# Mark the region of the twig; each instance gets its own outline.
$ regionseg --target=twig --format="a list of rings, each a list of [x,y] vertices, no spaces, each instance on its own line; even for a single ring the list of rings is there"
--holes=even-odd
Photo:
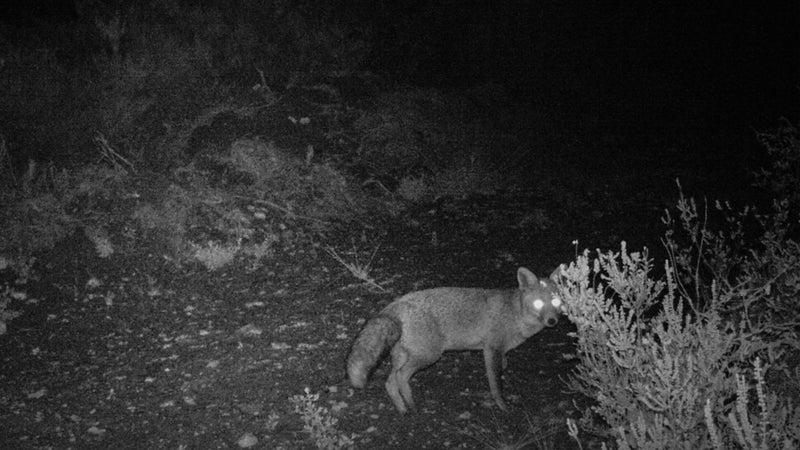
[[[375,255],[380,247],[379,244],[373,251],[365,265],[360,263],[356,254],[355,262],[349,262],[344,260],[336,251],[336,250],[329,246],[325,250],[330,256],[345,267],[355,277],[361,280],[370,286],[377,289],[381,292],[387,292],[387,290],[381,286],[371,277],[369,275],[370,268]]]

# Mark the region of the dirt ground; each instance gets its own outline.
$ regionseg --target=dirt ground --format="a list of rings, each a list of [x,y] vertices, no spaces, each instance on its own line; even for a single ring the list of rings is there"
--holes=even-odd
[[[397,221],[303,236],[285,244],[266,265],[254,271],[235,264],[213,273],[198,265],[176,265],[155,248],[126,233],[123,226],[111,231],[127,250],[102,260],[81,232],[38,260],[38,278],[26,280],[23,316],[9,323],[8,333],[0,338],[0,449],[213,449],[232,448],[249,433],[259,440],[255,448],[315,448],[288,398],[308,391],[338,419],[337,430],[353,437],[357,448],[579,448],[566,434],[565,419],[576,416],[583,400],[565,391],[564,379],[574,366],[570,324],[565,319],[556,327],[544,331],[510,353],[503,386],[512,411],[503,414],[490,402],[481,354],[474,352],[450,353],[412,380],[419,412],[399,417],[384,391],[385,361],[374,373],[364,391],[355,391],[347,382],[343,365],[350,345],[362,322],[398,295],[416,289],[443,285],[494,287],[514,287],[516,267],[525,266],[542,276],[584,248],[613,249],[624,239],[631,248],[650,247],[659,259],[662,211],[677,198],[676,177],[680,177],[687,195],[714,197],[746,184],[748,162],[725,153],[676,150],[662,142],[657,150],[640,151],[648,144],[631,134],[607,143],[573,144],[571,150],[543,152],[540,171],[532,175],[530,189],[459,199],[448,198],[413,210]],[[361,283],[323,249],[330,246],[351,257],[366,257],[377,247],[370,274],[387,292],[380,292]],[[596,448],[598,441],[586,435],[583,448]]]

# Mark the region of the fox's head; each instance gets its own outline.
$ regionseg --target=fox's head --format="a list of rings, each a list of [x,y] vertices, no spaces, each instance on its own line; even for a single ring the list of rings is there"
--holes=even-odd
[[[523,267],[519,267],[517,275],[522,298],[522,313],[527,317],[535,318],[539,322],[548,327],[554,327],[558,322],[561,311],[562,300],[561,300],[558,289],[555,284],[555,280],[560,274],[560,266],[551,274],[550,279],[539,279],[530,271]]]

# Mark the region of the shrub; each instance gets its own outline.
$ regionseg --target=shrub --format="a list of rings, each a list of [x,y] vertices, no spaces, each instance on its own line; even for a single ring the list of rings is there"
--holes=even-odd
[[[645,253],[629,253],[623,244],[620,252],[600,254],[592,260],[586,251],[565,271],[564,293],[566,314],[577,326],[577,341],[580,363],[570,381],[571,388],[595,401],[582,420],[581,427],[614,437],[620,448],[696,449],[713,447],[714,443],[707,427],[707,417],[728,417],[735,407],[731,402],[742,390],[739,376],[750,360],[775,345],[746,322],[736,323],[723,320],[713,301],[703,309],[684,310],[694,302],[683,295],[678,287],[672,267],[667,263],[665,279],[655,280],[651,277],[652,263]],[[798,444],[800,438],[778,418],[790,416],[800,419],[800,410],[793,410],[788,403],[776,401],[765,406],[764,420],[771,423],[770,433]],[[728,427],[722,431],[730,433],[733,428]]]
[[[57,170],[51,165],[40,169],[35,162],[31,162],[19,188],[0,191],[0,199],[9,206],[0,210],[0,224],[4,231],[0,235],[0,253],[14,258],[27,256],[35,252],[50,250],[62,239],[70,235],[80,226],[94,226],[103,220],[99,217],[98,210],[111,208],[113,204],[112,199],[118,196],[128,178],[127,174],[118,170],[100,165],[88,165],[78,170]]]
[[[760,360],[757,358],[754,364],[754,372],[757,408],[753,408],[749,401],[749,393],[750,389],[744,375],[737,375],[736,409],[728,414],[725,432],[721,433],[712,412],[710,399],[706,401],[704,412],[707,426],[714,449],[719,450],[737,447],[753,450],[760,449],[779,449],[788,450],[795,449],[800,435],[800,410],[793,410],[789,407],[777,408],[777,396],[772,393],[767,393]]]
[[[789,238],[789,210],[787,200],[774,202],[772,213],[762,214],[753,208],[746,207],[740,211],[733,211],[730,205],[716,202],[711,215],[706,208],[704,213],[700,213],[694,200],[685,198],[681,192],[677,207],[679,219],[674,221],[668,213],[665,222],[673,228],[668,230],[664,242],[675,266],[677,287],[684,299],[692,299],[689,304],[719,314],[727,323],[740,324],[747,330],[746,341],[739,344],[749,348],[748,358],[759,355],[771,366],[784,364],[781,357],[790,351],[800,351],[800,335],[797,330],[800,318],[800,243]],[[712,224],[720,222],[725,224],[714,229]]]
[[[758,183],[778,196],[766,214],[750,206],[736,211],[728,202],[700,206],[681,192],[674,212],[667,211],[664,221],[669,228],[663,241],[669,256],[662,278],[653,277],[653,265],[646,252],[629,254],[623,241],[620,252],[599,253],[592,259],[586,250],[565,272],[563,287],[566,313],[577,326],[577,343],[580,362],[569,386],[594,401],[582,420],[581,426],[615,438],[619,448],[797,448],[800,442],[800,408],[793,407],[800,399],[797,378],[800,373],[800,244],[792,238],[796,234],[797,200],[792,189],[800,185],[798,131],[788,124],[775,132],[758,135],[776,160],[770,170],[763,171]],[[576,439],[578,429],[570,423],[570,435]],[[755,389],[756,405],[749,402]]]
[[[242,198],[265,204],[291,218],[300,218],[318,225],[333,221],[350,221],[366,213],[364,193],[356,186],[352,186],[350,180],[341,171],[329,164],[319,164],[296,157],[288,150],[278,148],[273,142],[265,142],[255,139],[239,139],[232,144],[228,155],[200,155],[198,165],[214,167],[214,171],[223,174],[222,184],[232,184]]]

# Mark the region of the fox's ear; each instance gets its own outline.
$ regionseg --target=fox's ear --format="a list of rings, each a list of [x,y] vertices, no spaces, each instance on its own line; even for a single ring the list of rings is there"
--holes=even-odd
[[[566,277],[562,275],[562,270],[566,270],[566,266],[563,264],[558,265],[551,274],[549,278],[553,281],[557,283],[564,281]]]
[[[517,275],[520,289],[530,286],[532,286],[538,282],[538,279],[535,274],[534,274],[525,267],[519,267]]]

